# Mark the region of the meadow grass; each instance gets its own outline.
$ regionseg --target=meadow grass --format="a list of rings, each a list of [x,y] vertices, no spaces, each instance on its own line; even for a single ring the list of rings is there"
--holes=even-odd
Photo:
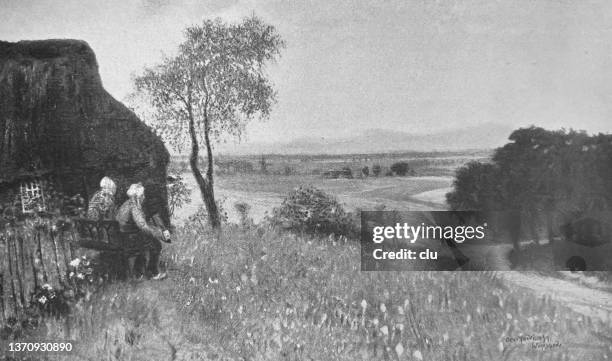
[[[217,179],[218,187],[225,189],[232,189],[252,193],[261,192],[276,193],[284,196],[298,186],[309,185],[314,186],[324,191],[335,195],[348,193],[367,192],[380,189],[380,193],[373,193],[367,196],[397,200],[398,196],[403,197],[420,193],[426,191],[447,187],[451,184],[451,180],[446,178],[428,177],[376,177],[345,179],[327,179],[320,176],[304,175],[266,175],[258,174],[242,175],[237,176],[225,175]],[[185,179],[191,179],[187,175]]]
[[[260,227],[226,226],[220,234],[212,233],[197,223],[189,223],[178,229],[175,243],[163,251],[170,278],[159,282],[150,281],[111,284],[90,299],[81,301],[70,317],[70,334],[78,343],[77,351],[62,358],[98,360],[434,360],[602,360],[611,357],[612,333],[609,320],[598,320],[579,315],[546,297],[538,298],[521,289],[506,286],[490,272],[360,272],[358,243],[341,238],[287,234]],[[67,336],[66,321],[47,320],[44,329],[46,339],[61,339]],[[523,335],[546,335],[550,344],[558,342],[561,346],[545,350],[534,350],[534,342],[508,339]]]

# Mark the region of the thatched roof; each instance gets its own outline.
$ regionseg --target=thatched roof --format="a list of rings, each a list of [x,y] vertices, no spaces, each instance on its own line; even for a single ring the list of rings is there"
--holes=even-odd
[[[125,182],[138,181],[162,184],[165,179],[169,155],[161,139],[131,111],[105,91],[101,83],[95,54],[86,42],[75,40],[44,40],[40,41],[0,42],[0,191],[3,184],[13,183],[24,177],[41,173],[50,173],[57,177],[82,177],[87,187],[94,189],[102,174],[125,178]]]

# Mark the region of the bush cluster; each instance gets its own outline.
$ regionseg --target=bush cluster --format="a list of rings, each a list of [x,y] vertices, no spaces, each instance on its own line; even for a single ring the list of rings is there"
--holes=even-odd
[[[356,234],[354,222],[351,214],[346,212],[340,203],[334,198],[321,190],[311,186],[300,186],[288,194],[282,203],[280,207],[274,209],[272,216],[268,218],[272,225],[293,231],[314,234],[331,234],[349,236]]]
[[[393,163],[390,168],[390,171],[399,176],[404,176],[408,175],[410,171],[411,171],[408,163],[404,161],[400,161],[400,162]]]
[[[559,232],[558,226],[585,216],[594,215],[605,220],[612,207],[612,187],[609,181],[612,177],[612,135],[606,134],[589,135],[583,132],[561,130],[551,131],[536,127],[517,129],[509,137],[510,142],[495,151],[490,163],[471,162],[457,170],[453,191],[447,194],[446,198],[451,210],[503,211],[508,213],[515,221],[505,228],[513,232],[512,239],[518,251],[518,239],[522,232],[536,240],[540,237],[538,229],[546,229],[548,238],[553,239]]]

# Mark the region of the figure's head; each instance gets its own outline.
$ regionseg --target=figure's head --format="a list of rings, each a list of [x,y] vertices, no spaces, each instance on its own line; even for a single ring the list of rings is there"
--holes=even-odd
[[[140,183],[134,183],[136,184],[131,184],[127,192],[127,194],[130,199],[134,199],[140,202],[144,200],[144,188],[142,184]]]
[[[116,185],[115,183],[111,178],[107,177],[103,177],[100,183],[100,186],[102,190],[113,195],[115,195],[116,191]]]

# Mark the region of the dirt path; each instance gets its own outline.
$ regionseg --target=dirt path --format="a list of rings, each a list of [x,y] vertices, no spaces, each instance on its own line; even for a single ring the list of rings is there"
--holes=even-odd
[[[534,273],[513,271],[498,271],[497,275],[509,283],[533,291],[536,295],[541,296],[545,295],[550,296],[554,300],[581,314],[606,322],[612,322],[612,293],[592,288],[569,281],[550,277],[542,276]]]

